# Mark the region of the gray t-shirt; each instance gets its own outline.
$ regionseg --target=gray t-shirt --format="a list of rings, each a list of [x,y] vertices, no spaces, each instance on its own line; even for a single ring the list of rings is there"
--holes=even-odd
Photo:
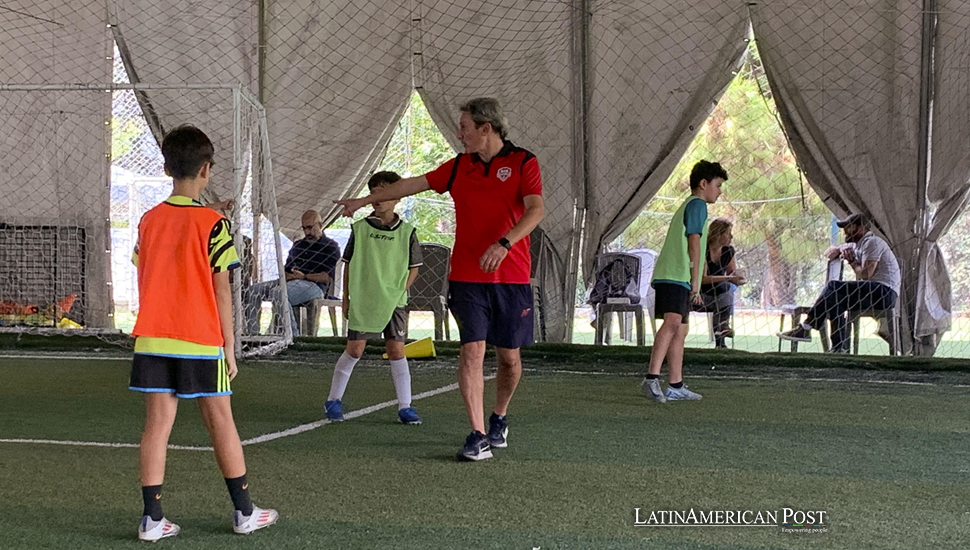
[[[871,232],[867,232],[855,246],[857,259],[863,266],[867,260],[878,262],[875,271],[869,280],[889,286],[898,296],[900,291],[900,271],[897,259],[886,242]]]

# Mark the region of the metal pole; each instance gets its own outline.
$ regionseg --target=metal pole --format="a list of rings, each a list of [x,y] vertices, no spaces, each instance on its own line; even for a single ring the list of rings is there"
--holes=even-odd
[[[237,206],[232,209],[232,219],[233,239],[237,246],[245,246],[239,222],[240,204],[245,175],[243,157],[241,150],[242,145],[241,134],[241,95],[238,88],[233,88],[233,165],[234,187],[232,197],[236,202]],[[238,270],[236,277],[236,283],[233,287],[233,295],[234,309],[236,313],[234,320],[234,331],[237,335],[234,352],[238,358],[242,353],[242,336],[245,324],[245,312],[242,307],[242,285],[243,275],[242,270]],[[243,265],[241,269],[249,269],[250,266]],[[245,258],[246,253],[244,249],[241,256]]]
[[[932,159],[931,155],[933,102],[935,91],[934,83],[935,75],[935,49],[938,19],[936,0],[923,0],[919,115],[919,136],[917,156],[917,204],[919,208],[914,232],[917,236],[914,260],[908,268],[911,275],[905,279],[917,287],[904,289],[903,294],[916,300],[908,301],[912,306],[911,314],[907,316],[912,322],[908,334],[913,341],[913,355],[922,354],[915,332],[920,301],[922,297],[919,291],[922,276],[919,268],[924,256],[930,221],[927,215],[928,203],[927,199]]]
[[[279,233],[280,224],[279,222],[272,168],[269,139],[267,129],[266,111],[261,104],[255,104],[259,122],[261,153],[263,161],[263,186],[268,195],[270,207],[270,220],[275,229],[273,235],[277,258],[277,262],[281,287],[280,291],[282,310],[288,311],[289,305],[287,287],[285,283],[283,253]],[[283,316],[284,341],[287,345],[293,341],[293,329],[290,315],[286,312]]]
[[[574,213],[572,225],[572,232],[566,274],[564,303],[566,315],[564,342],[572,342],[574,325],[576,288],[580,274],[580,266],[584,230],[588,205],[590,178],[591,121],[589,115],[591,98],[590,93],[589,47],[591,15],[589,11],[589,0],[576,0],[576,8],[572,17],[574,61],[578,61],[579,70],[573,72],[574,122],[575,120],[573,144],[574,158],[573,172],[579,176],[578,185],[573,185],[574,199]]]

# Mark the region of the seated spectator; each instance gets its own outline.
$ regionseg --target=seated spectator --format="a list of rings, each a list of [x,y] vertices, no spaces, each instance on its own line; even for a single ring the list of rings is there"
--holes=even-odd
[[[324,235],[322,219],[316,210],[307,210],[302,217],[302,227],[305,237],[295,242],[289,252],[284,268],[284,275],[287,287],[288,304],[286,308],[289,312],[294,333],[298,332],[293,306],[330,295],[330,286],[334,279],[336,265],[341,255],[339,244]],[[261,302],[265,300],[273,301],[281,315],[284,309],[280,297],[280,284],[277,280],[258,283],[253,285],[244,291],[243,298],[248,334],[258,334]]]
[[[824,255],[830,260],[840,258],[851,266],[856,275],[856,281],[829,281],[807,315],[806,321],[790,331],[777,333],[778,337],[788,340],[802,342],[811,342],[810,329],[820,329],[827,318],[831,321],[832,353],[848,353],[849,348],[847,329],[847,312],[874,309],[891,309],[896,305],[900,287],[900,272],[897,260],[887,243],[870,231],[869,221],[861,214],[853,214],[836,224],[844,230],[846,244],[829,248]]]
[[[738,273],[735,258],[735,249],[731,246],[733,224],[725,218],[716,218],[709,223],[706,258],[706,269],[701,281],[701,296],[704,305],[694,305],[692,310],[711,313],[716,348],[726,348],[725,338],[733,338],[734,332],[730,325],[735,297],[735,287],[745,284],[745,278]]]

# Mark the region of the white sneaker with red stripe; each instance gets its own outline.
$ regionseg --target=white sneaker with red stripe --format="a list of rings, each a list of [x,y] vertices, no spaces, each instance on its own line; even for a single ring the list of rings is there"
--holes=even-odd
[[[180,532],[180,527],[176,524],[164,518],[158,521],[153,521],[149,515],[144,515],[139,525],[138,534],[138,540],[154,542],[163,538],[175,536]]]
[[[260,529],[274,524],[278,519],[278,514],[276,510],[270,509],[263,509],[253,506],[253,510],[251,515],[245,516],[238,510],[234,511],[233,518],[233,528],[235,533],[240,534],[248,534]]]

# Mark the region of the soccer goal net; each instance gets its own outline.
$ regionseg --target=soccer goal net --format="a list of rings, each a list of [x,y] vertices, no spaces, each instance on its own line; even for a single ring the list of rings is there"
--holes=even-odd
[[[224,213],[232,223],[233,238],[241,263],[232,273],[237,354],[244,355],[271,353],[293,340],[285,285],[279,281],[284,267],[265,111],[256,98],[240,86],[115,84],[0,85],[0,168],[4,178],[0,210],[0,330],[8,332],[117,334],[131,331],[139,309],[137,272],[132,260],[141,215],[171,195],[171,179],[165,176],[158,147],[164,132],[187,122],[200,127],[215,145],[215,161],[210,183],[200,198],[201,202]]]

